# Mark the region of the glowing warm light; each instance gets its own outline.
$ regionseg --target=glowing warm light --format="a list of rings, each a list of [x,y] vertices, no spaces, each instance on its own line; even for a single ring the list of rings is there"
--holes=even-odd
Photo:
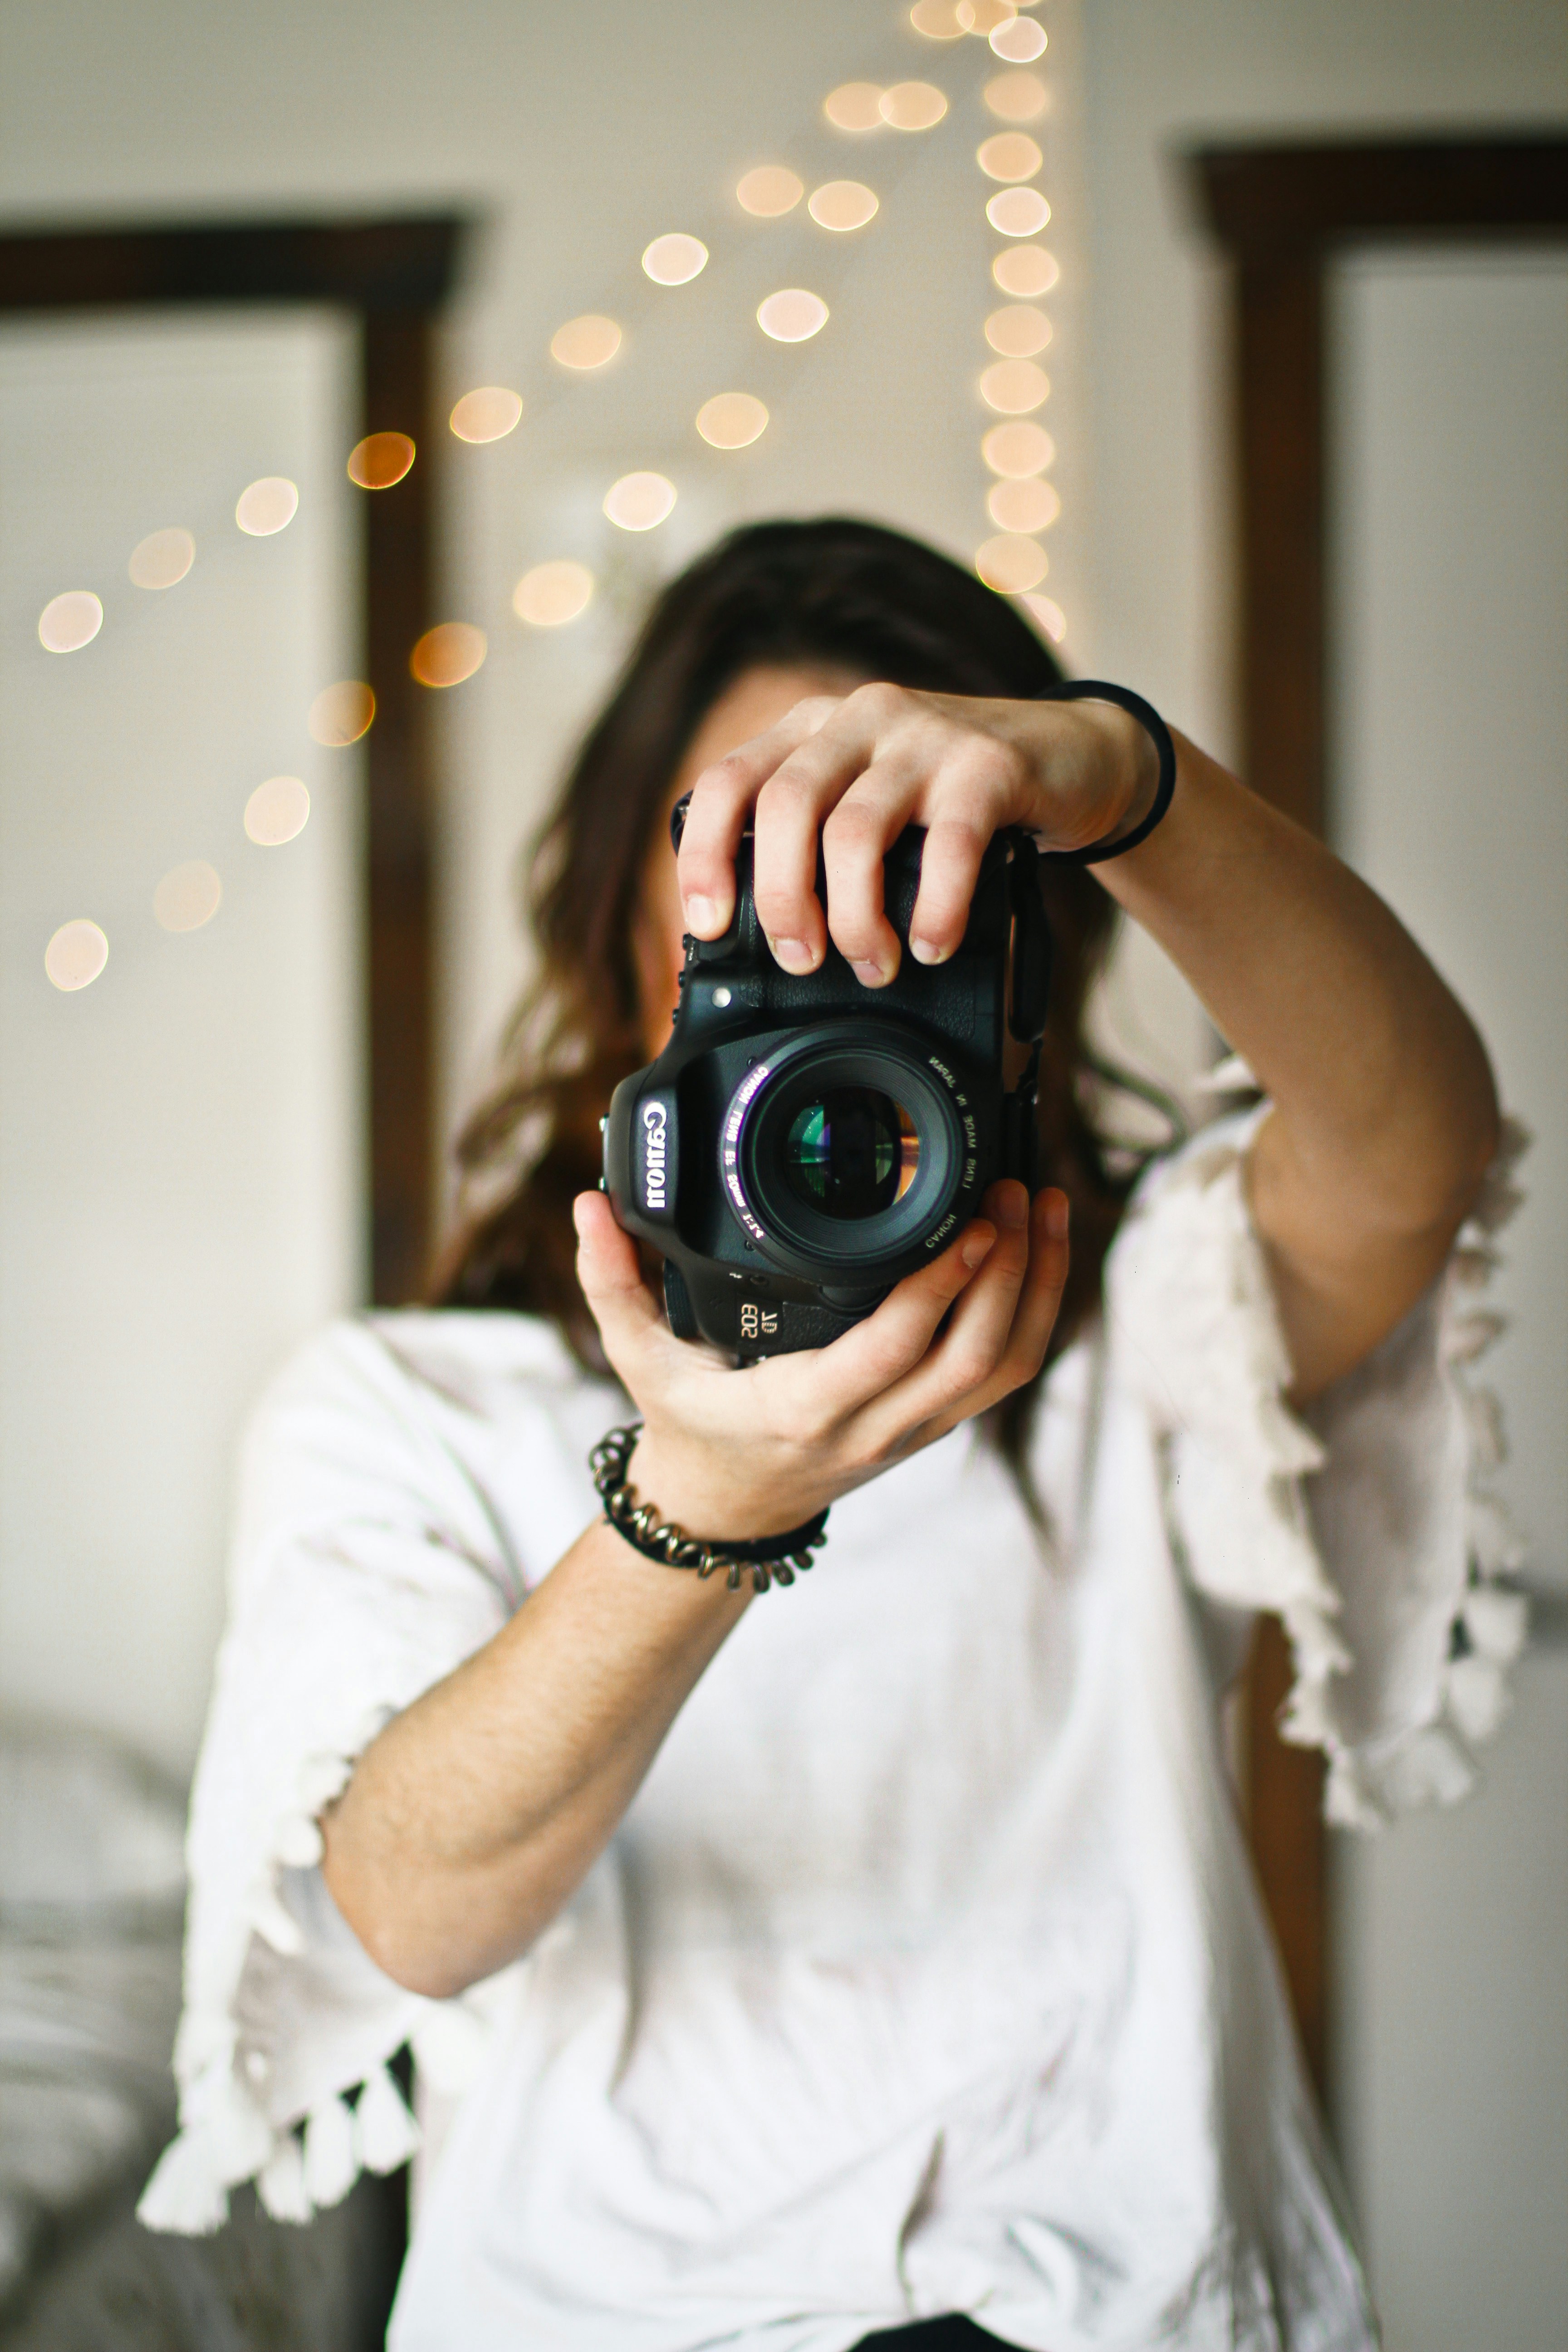
[[[289,775],[271,778],[256,788],[247,800],[244,813],[244,829],[248,838],[258,846],[281,846],[300,835],[310,818],[310,794],[302,780]]]
[[[792,289],[776,291],[761,302],[756,316],[764,333],[776,341],[794,343],[812,338],[825,326],[829,315],[828,307],[818,296],[805,289]]]
[[[984,173],[992,179],[1011,183],[1030,180],[1041,170],[1044,155],[1037,142],[1025,132],[1014,131],[994,134],[984,142],[976,152],[976,160]]]
[[[1066,617],[1058,604],[1049,598],[1034,593],[1025,593],[1020,600],[1047,636],[1058,645],[1064,640],[1067,631]]]
[[[1047,347],[1052,339],[1052,324],[1043,312],[1030,305],[1012,305],[994,312],[985,320],[984,331],[987,342],[1001,355],[1011,358],[1030,358]]]
[[[523,404],[520,395],[506,387],[488,386],[473,390],[460,398],[450,414],[449,426],[456,437],[471,444],[489,444],[510,435],[521,420]]]
[[[54,653],[68,653],[82,648],[98,635],[103,622],[103,606],[96,594],[88,591],[72,591],[55,596],[45,607],[38,620],[37,632],[41,646]]]
[[[1016,14],[1016,0],[958,0],[956,14],[958,23],[964,32],[988,37],[993,31],[1012,22]]]
[[[948,110],[948,101],[942,90],[926,82],[912,80],[898,84],[880,94],[879,110],[881,120],[892,127],[908,132],[929,129],[943,119]]]
[[[736,185],[736,199],[743,210],[756,217],[776,218],[793,209],[805,194],[804,184],[796,173],[784,166],[759,166],[744,174]]]
[[[362,681],[345,680],[328,686],[312,700],[307,719],[308,731],[315,741],[328,748],[344,748],[360,740],[368,730],[375,715],[375,698],[370,687]]]
[[[986,585],[1003,593],[1017,594],[1037,586],[1049,571],[1046,552],[1031,539],[1005,532],[984,541],[974,556],[975,570]]]
[[[994,53],[1009,64],[1024,66],[1032,63],[1044,54],[1048,45],[1046,32],[1039,25],[1026,16],[998,23],[989,35],[989,42]]]
[[[878,198],[868,187],[847,179],[826,183],[812,193],[807,210],[819,226],[836,232],[852,231],[869,222],[879,209]]]
[[[416,446],[406,434],[389,431],[372,434],[357,443],[347,462],[349,479],[366,490],[382,490],[395,485],[406,476],[415,462]]]
[[[550,344],[551,354],[560,365],[577,371],[594,370],[605,364],[617,353],[623,340],[622,329],[615,320],[600,314],[586,314],[570,320],[558,329]]]
[[[731,449],[748,446],[758,439],[769,422],[769,412],[762,400],[742,392],[719,394],[702,405],[695,421],[700,436],[716,448]]]
[[[557,560],[534,566],[520,579],[512,594],[513,608],[520,619],[532,626],[550,627],[564,625],[583,614],[592,597],[595,577],[585,565],[571,560]]]
[[[219,909],[222,895],[221,879],[211,865],[201,859],[176,866],[159,881],[153,899],[156,921],[166,930],[176,933],[190,932],[208,923]]]
[[[617,528],[631,531],[643,531],[655,528],[668,518],[676,504],[677,493],[673,485],[663,476],[652,471],[631,473],[617,479],[605,498],[602,510]]]
[[[988,367],[980,377],[980,392],[987,405],[1005,415],[1022,415],[1041,405],[1050,394],[1049,379],[1032,360],[1005,360]]]
[[[1054,461],[1057,452],[1053,439],[1038,424],[1023,420],[993,426],[983,438],[982,454],[991,471],[1008,478],[1024,478],[1045,471]]]
[[[299,496],[296,485],[287,478],[272,477],[259,478],[247,487],[237,502],[235,517],[238,528],[248,536],[272,536],[286,528],[298,510]]]
[[[1005,479],[994,485],[987,498],[987,513],[999,530],[1008,533],[1034,533],[1048,529],[1058,519],[1061,510],[1061,499],[1051,485],[1037,478]]]
[[[76,919],[58,928],[47,942],[44,958],[46,974],[56,988],[66,993],[85,988],[99,977],[107,964],[109,950],[107,937],[98,924],[87,919]]]
[[[1061,272],[1056,257],[1042,247],[1028,246],[1001,252],[994,260],[992,272],[994,281],[1003,291],[1018,299],[1032,299],[1048,293],[1059,282]]]
[[[484,631],[469,624],[452,622],[436,625],[418,638],[409,656],[409,669],[416,681],[430,688],[447,688],[463,682],[477,673],[486,658],[487,642]]]
[[[1012,187],[1000,192],[990,199],[986,207],[986,217],[1000,234],[1016,237],[1033,236],[1051,219],[1051,207],[1037,189],[1029,187]]]
[[[655,239],[646,249],[642,257],[642,266],[646,274],[656,283],[671,287],[690,281],[703,269],[709,257],[708,248],[696,237],[681,233],[671,233]]]
[[[990,111],[1003,121],[1018,123],[1036,120],[1047,111],[1050,99],[1049,88],[1041,78],[1024,69],[999,74],[984,86],[984,100]]]
[[[181,528],[170,528],[149,534],[133,549],[127,567],[132,583],[150,592],[167,589],[184,578],[194,564],[195,548],[192,533]]]
[[[944,41],[962,37],[965,28],[958,20],[957,0],[919,0],[910,12],[909,22],[916,32],[930,39]]]
[[[861,131],[878,127],[882,119],[880,110],[882,92],[878,85],[866,82],[851,82],[834,89],[825,102],[824,112],[836,127],[847,131]]]

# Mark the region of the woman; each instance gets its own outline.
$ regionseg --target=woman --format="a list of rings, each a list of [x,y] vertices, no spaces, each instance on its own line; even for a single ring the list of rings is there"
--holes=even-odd
[[[163,2226],[215,2227],[228,2184],[256,2174],[269,2210],[298,2218],[407,2155],[413,2134],[384,2062],[409,2040],[441,2151],[429,2164],[391,2341],[399,2349],[829,2352],[907,2326],[929,2345],[1366,2347],[1374,2328],[1326,2169],[1226,1790],[1215,1707],[1258,1606],[1282,1611],[1297,1644],[1294,1734],[1327,1748],[1337,1814],[1363,1821],[1455,1781],[1481,1664],[1517,1643],[1509,1603],[1468,1558],[1467,1429],[1446,1260],[1499,1150],[1487,1056],[1463,1012],[1385,908],[1337,862],[1184,740],[1169,815],[1125,857],[1043,867],[1058,962],[1042,1071],[1043,1192],[1000,1181],[948,1250],[832,1347],[738,1371],[671,1336],[638,1255],[594,1183],[608,1093],[667,1036],[686,932],[725,929],[742,829],[754,824],[758,908],[780,965],[811,971],[833,938],[874,999],[902,950],[879,909],[880,854],[906,823],[929,827],[909,953],[935,963],[957,944],[980,850],[1006,824],[1054,848],[1117,845],[1150,810],[1157,761],[1142,729],[1110,704],[1039,702],[1058,673],[1013,609],[931,551],[868,525],[833,521],[742,530],[667,591],[569,779],[537,869],[542,978],[510,1083],[468,1130],[465,1157],[495,1196],[458,1243],[434,1312],[374,1316],[330,1331],[276,1385],[250,1439],[231,1626],[195,1798],[183,2130],[143,2200]],[[1163,943],[1268,1093],[1131,1188],[1096,1128],[1084,999],[1118,905]],[[629,1473],[639,1495],[696,1535],[763,1538],[833,1510],[814,1574],[764,1601],[649,1562],[599,1515],[584,1458],[629,1399],[642,1427]],[[678,869],[666,821],[692,791]]]

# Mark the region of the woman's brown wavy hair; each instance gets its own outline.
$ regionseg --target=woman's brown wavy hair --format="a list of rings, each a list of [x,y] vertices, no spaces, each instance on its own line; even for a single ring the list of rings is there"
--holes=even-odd
[[[757,524],[734,531],[662,592],[605,707],[582,743],[528,868],[527,908],[541,951],[537,974],[507,1031],[505,1075],[462,1130],[457,1152],[468,1202],[482,1188],[489,1204],[469,1209],[432,1283],[433,1304],[525,1312],[554,1321],[583,1362],[602,1369],[596,1334],[575,1277],[572,1200],[600,1176],[599,1123],[616,1083],[644,1061],[631,932],[641,871],[686,749],[707,712],[735,679],[752,667],[827,664],[876,680],[959,695],[1032,698],[1062,676],[1051,654],[1008,604],[944,556],[904,535],[856,520],[835,519]],[[1105,1075],[1083,1039],[1084,1003],[1113,929],[1114,905],[1082,868],[1042,864],[1042,885],[1055,942],[1054,978],[1038,1080],[1042,1167],[1071,1201],[1073,1264],[1051,1353],[1058,1353],[1098,1302],[1103,1260],[1125,1205],[1130,1178],[1092,1120],[1092,1079]],[[1033,1387],[999,1409],[997,1434],[1006,1457],[1021,1470]]]

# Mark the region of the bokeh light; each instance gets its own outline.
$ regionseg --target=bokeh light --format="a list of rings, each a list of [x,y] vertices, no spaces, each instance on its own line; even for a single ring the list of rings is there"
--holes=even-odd
[[[697,237],[682,233],[671,233],[658,237],[644,250],[641,266],[649,278],[661,285],[673,286],[689,282],[700,273],[709,257],[708,248]]]
[[[1005,532],[985,541],[976,551],[974,562],[976,572],[986,585],[1003,593],[1016,594],[1036,587],[1048,573],[1048,562],[1045,552],[1032,539]]]
[[[409,669],[416,681],[431,688],[446,688],[460,684],[474,676],[485,662],[487,648],[486,634],[474,625],[459,622],[449,622],[435,625],[420,636],[410,653]]]
[[[917,0],[910,12],[909,22],[916,32],[930,39],[945,41],[962,37],[965,28],[958,20],[958,0]]]
[[[984,92],[984,102],[992,113],[1005,121],[1018,123],[1035,121],[1047,111],[1050,100],[1049,88],[1041,77],[1021,68],[998,75],[986,84]]]
[[[63,992],[73,992],[88,986],[100,975],[109,959],[109,942],[100,925],[88,919],[75,919],[58,928],[47,944],[44,959],[46,973],[52,984]]]
[[[194,538],[188,530],[176,527],[154,531],[138,543],[129,559],[128,572],[132,584],[148,591],[160,591],[171,587],[184,578],[194,564],[195,550]]]
[[[520,395],[509,388],[498,386],[479,387],[462,396],[454,406],[449,418],[450,429],[457,437],[470,444],[487,444],[503,438],[514,430],[521,418],[523,404]]]
[[[562,626],[578,617],[586,608],[593,595],[594,576],[586,566],[573,560],[555,560],[534,566],[520,579],[512,594],[513,608],[520,619],[534,627]]]
[[[52,653],[64,654],[83,648],[98,635],[104,618],[101,602],[94,593],[81,590],[64,593],[48,601],[38,618],[37,632],[41,645]]]
[[[283,775],[271,778],[257,787],[247,800],[243,822],[247,836],[258,846],[279,846],[295,838],[304,828],[309,819],[310,807],[309,792],[301,778]]]
[[[874,216],[879,208],[877,196],[867,185],[849,180],[839,180],[827,183],[815,190],[808,202],[808,212],[820,226],[837,232],[851,231],[864,226]]]
[[[992,471],[1007,478],[1023,478],[1045,471],[1054,461],[1057,454],[1054,440],[1037,423],[1023,420],[992,426],[982,441],[982,456]]]
[[[984,322],[985,338],[992,349],[1006,358],[1030,358],[1047,347],[1052,339],[1052,324],[1044,312],[1030,305],[1012,305],[991,313]]]
[[[987,512],[999,530],[1008,533],[1030,533],[1047,530],[1060,517],[1061,500],[1053,486],[1037,478],[1003,479],[993,486],[986,501]]]
[[[285,477],[268,477],[253,481],[241,493],[234,511],[237,527],[247,535],[258,537],[276,535],[292,520],[299,508],[299,494],[296,485]]]
[[[772,340],[791,343],[805,341],[816,335],[829,319],[828,306],[816,295],[802,289],[785,289],[765,298],[757,310],[758,324]]]
[[[1016,0],[958,0],[957,20],[963,32],[987,37],[993,30],[1010,23],[1016,15]]]
[[[1061,272],[1056,257],[1041,247],[1026,246],[1000,252],[993,262],[992,276],[1001,290],[1019,299],[1033,299],[1048,293],[1059,282]]]
[[[1047,636],[1055,644],[1061,644],[1067,633],[1066,617],[1058,604],[1050,598],[1032,593],[1024,593],[1020,600]]]
[[[375,698],[369,685],[358,680],[342,680],[327,687],[312,700],[307,719],[308,732],[316,742],[327,748],[345,748],[361,739],[368,730],[375,714]]]
[[[1005,360],[988,367],[980,377],[980,392],[987,405],[1005,415],[1024,415],[1043,404],[1049,394],[1050,383],[1043,371],[1031,360]]]
[[[990,34],[989,42],[994,53],[1008,63],[1021,66],[1032,63],[1044,54],[1048,45],[1045,29],[1030,18],[1018,16],[996,25]]]
[[[759,166],[746,173],[736,185],[736,198],[743,211],[757,217],[769,218],[778,217],[793,209],[805,194],[804,183],[795,173],[782,165]]]
[[[698,433],[713,446],[723,449],[732,449],[749,446],[759,438],[769,422],[769,412],[762,400],[742,392],[719,394],[703,404],[696,418]]]
[[[159,926],[175,934],[191,931],[205,926],[217,913],[222,898],[222,883],[216,870],[205,860],[193,860],[176,866],[162,877],[153,895],[153,912]]]
[[[942,121],[949,110],[946,95],[934,85],[915,79],[896,84],[880,95],[879,110],[882,121],[896,129],[907,131],[924,131]]]
[[[416,446],[411,437],[402,432],[386,431],[371,434],[357,443],[347,462],[348,478],[359,487],[368,490],[382,490],[394,486],[406,476],[415,462]]]
[[[611,488],[603,502],[603,510],[611,522],[627,531],[643,531],[655,528],[668,518],[676,504],[677,493],[672,482],[655,471],[632,472],[619,478]]]
[[[603,314],[585,314],[565,322],[551,339],[550,352],[559,364],[575,371],[590,371],[606,364],[619,351],[624,336],[617,321]]]
[[[992,179],[1011,183],[1026,181],[1034,177],[1043,166],[1043,153],[1037,143],[1024,131],[1011,131],[994,134],[984,142],[976,152],[976,160],[984,173]]]
[[[861,131],[877,128],[882,120],[880,110],[882,91],[879,86],[867,82],[850,82],[835,89],[825,101],[824,110],[828,121],[837,128],[848,131]]]
[[[1000,234],[1015,237],[1033,236],[1051,219],[1050,206],[1038,191],[1031,187],[1011,187],[1000,192],[990,199],[986,207],[986,215],[991,224]]]

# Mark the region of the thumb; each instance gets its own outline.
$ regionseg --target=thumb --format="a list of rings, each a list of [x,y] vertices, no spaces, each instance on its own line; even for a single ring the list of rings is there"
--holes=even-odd
[[[611,1363],[625,1376],[655,1334],[665,1331],[662,1316],[645,1281],[636,1244],[617,1223],[606,1196],[596,1191],[581,1193],[574,1201],[574,1219],[578,1238],[577,1272],[580,1286],[598,1328]]]

